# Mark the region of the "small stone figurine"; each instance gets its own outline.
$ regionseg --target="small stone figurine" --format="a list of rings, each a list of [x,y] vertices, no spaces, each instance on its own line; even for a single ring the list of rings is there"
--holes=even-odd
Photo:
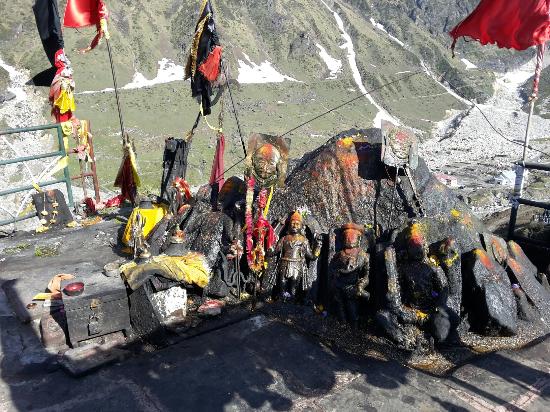
[[[289,225],[289,233],[280,239],[271,253],[271,255],[280,255],[276,272],[275,273],[276,279],[271,279],[270,283],[274,284],[276,280],[279,287],[279,293],[285,299],[290,298],[295,299],[299,291],[307,292],[311,286],[312,280],[309,273],[307,264],[309,260],[315,260],[319,257],[322,245],[321,237],[315,235],[315,244],[312,252],[308,239],[303,234],[304,230],[303,218],[300,212],[296,211],[291,215]]]
[[[341,321],[349,321],[354,329],[358,324],[358,307],[360,299],[369,299],[369,293],[365,290],[369,283],[370,260],[369,255],[360,247],[361,239],[365,229],[361,226],[353,223],[348,223],[342,227],[343,233],[343,249],[332,258],[330,271],[332,278],[333,291],[336,304],[337,313]]]

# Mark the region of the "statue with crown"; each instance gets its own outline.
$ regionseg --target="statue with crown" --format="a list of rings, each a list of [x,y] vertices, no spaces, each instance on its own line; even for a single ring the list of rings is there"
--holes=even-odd
[[[304,223],[304,211],[298,210],[291,214],[288,221],[287,234],[281,237],[269,255],[278,257],[276,269],[270,272],[268,281],[274,288],[275,298],[281,298],[285,301],[297,301],[307,296],[314,280],[310,274],[308,265],[320,256],[322,244],[322,238],[318,235],[313,236],[314,244],[312,248],[306,234],[306,226]]]

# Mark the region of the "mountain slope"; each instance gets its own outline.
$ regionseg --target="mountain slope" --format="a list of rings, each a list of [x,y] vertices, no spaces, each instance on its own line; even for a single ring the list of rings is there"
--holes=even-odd
[[[371,94],[292,133],[292,156],[296,157],[318,146],[335,133],[353,127],[367,127],[388,116],[416,129],[427,139],[434,124],[445,117],[447,110],[465,108],[464,100],[450,92],[447,80],[466,98],[484,101],[493,93],[494,74],[487,68],[515,64],[514,60],[489,47],[482,50],[474,44],[461,42],[457,50],[483,69],[471,69],[459,58],[452,59],[448,47],[451,42],[445,32],[476,5],[476,0],[443,1],[403,0],[300,0],[215,0],[214,4],[219,31],[232,77],[241,81],[232,90],[245,140],[251,132],[281,133],[365,91],[375,90]],[[130,86],[121,91],[125,124],[136,140],[144,180],[152,190],[157,190],[164,137],[185,135],[196,115],[197,105],[191,98],[188,84],[180,81],[140,89],[143,79],[161,78],[158,62],[165,58],[173,62],[174,78],[180,78],[201,2],[194,0],[120,0],[107,2],[111,12],[112,45],[119,84]],[[28,68],[33,75],[46,68],[48,64],[37,35],[31,8],[33,0],[2,3],[0,30],[0,57],[14,66]],[[91,120],[96,140],[100,177],[104,185],[112,184],[119,160],[118,122],[112,92],[77,95],[77,116]],[[105,45],[86,55],[79,55],[72,50],[87,46],[95,31],[91,28],[79,31],[67,29],[65,33],[66,49],[73,64],[78,91],[99,91],[113,86]],[[197,132],[191,154],[190,180],[194,183],[204,182],[208,175],[215,141],[213,133],[202,123]],[[242,157],[235,119],[227,100],[224,128],[229,140],[226,163],[230,165]],[[276,83],[249,83],[262,70],[270,70],[267,79],[294,78]],[[59,10],[64,10],[66,1],[61,0]]]

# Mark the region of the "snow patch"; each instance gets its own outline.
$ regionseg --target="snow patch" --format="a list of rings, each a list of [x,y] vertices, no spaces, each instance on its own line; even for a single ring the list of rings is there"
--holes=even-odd
[[[242,84],[276,83],[282,82],[286,80],[297,82],[299,81],[289,76],[284,75],[277,71],[270,62],[266,60],[259,65],[251,61],[248,55],[243,53],[244,57],[247,61],[247,62],[240,59],[238,61],[239,66],[238,70],[239,74],[237,78],[237,81]]]
[[[372,104],[379,110],[373,121],[373,126],[380,128],[382,119],[387,120],[396,124],[399,124],[398,120],[391,116],[384,108],[377,104],[370,94],[369,95],[362,81],[361,75],[360,75],[356,60],[356,54],[351,36],[346,32],[343,21],[337,12],[333,11],[324,0],[321,0],[325,7],[333,14],[344,41],[344,43],[339,47],[346,50],[349,64],[353,75],[353,78],[359,89],[369,101]]]
[[[135,72],[135,73],[131,82],[120,88],[123,90],[129,90],[145,88],[167,83],[184,80],[184,67],[176,64],[169,59],[163,58],[158,63],[159,66],[156,77],[152,79],[147,79],[141,72]],[[107,88],[100,91],[86,91],[75,93],[78,95],[101,93],[109,92],[113,92],[114,88]]]
[[[136,72],[131,82],[123,87],[123,89],[134,89],[155,86],[153,85],[168,83],[176,81],[183,81],[185,71],[183,66],[175,64],[174,62],[166,58],[162,58],[158,63],[159,67],[157,75],[154,79],[148,80],[140,73]]]
[[[421,60],[421,66],[424,72],[437,83],[442,87],[451,95],[458,100],[465,104],[471,107],[471,103],[467,100],[462,97],[455,92],[449,87],[440,81],[439,80],[435,74],[430,70],[423,60]]]
[[[395,73],[396,74],[402,74],[411,73],[411,71],[402,71]]]
[[[496,183],[509,188],[513,188],[515,184],[516,177],[516,173],[515,170],[505,170],[495,177],[494,178],[495,183]],[[528,176],[524,173],[525,179]],[[524,172],[528,172],[527,170]]]
[[[330,71],[329,77],[325,79],[337,79],[337,74],[342,71],[342,61],[333,57],[329,55],[325,48],[321,44],[316,43],[316,47],[319,48],[319,55],[325,63]]]
[[[383,32],[393,41],[398,44],[402,47],[405,48],[405,43],[389,33],[387,31],[383,25],[377,22],[371,17],[370,20],[371,24],[377,29],[378,29]]]
[[[464,58],[461,59],[461,60],[465,65],[467,70],[473,69],[477,69],[478,67],[474,64],[468,60]]]
[[[519,68],[515,70],[501,74],[497,78],[496,85],[497,89],[503,87],[509,91],[512,91],[519,94],[519,90],[523,84],[533,76],[536,68],[536,58],[531,60]]]

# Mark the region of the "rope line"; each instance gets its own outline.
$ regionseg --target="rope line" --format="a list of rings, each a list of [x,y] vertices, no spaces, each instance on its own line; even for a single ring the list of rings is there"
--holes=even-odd
[[[300,124],[280,135],[281,138],[314,121],[372,93],[383,89],[394,84],[408,79],[420,74],[426,74],[424,70],[419,70],[408,75],[383,84],[357,96],[314,117]],[[458,90],[466,86],[458,88],[453,85],[444,75],[440,75],[441,80],[444,80],[457,95],[466,100],[479,110],[482,116],[492,129],[499,136],[510,143],[523,147],[524,144],[508,138],[498,129],[494,126],[485,113],[475,102],[459,93]],[[223,171],[215,180],[216,183],[228,172],[243,162],[246,158],[246,152],[237,115],[229,86],[228,84],[229,93],[231,97],[234,112],[238,127],[242,145],[245,152],[245,156]],[[550,154],[528,145],[528,149],[541,153],[545,156],[550,157]]]
[[[246,158],[247,154],[247,152],[241,128],[239,119],[233,97],[231,89],[226,65],[222,63],[223,70],[225,74],[226,79],[226,83],[229,93],[232,106],[234,115],[236,121],[239,134],[245,158]]]
[[[376,91],[378,91],[391,85],[402,81],[417,75],[419,74],[426,73],[422,70],[419,70],[408,75],[384,84],[359,95],[333,108],[328,110],[309,120],[299,125],[280,135],[280,137],[284,137],[285,135],[289,134],[302,127],[318,119],[351,103]]]
[[[375,91],[380,90],[391,85],[407,79],[419,74],[424,73],[423,69],[408,75],[384,84],[373,89],[365,93],[361,93],[361,94],[337,106],[326,111],[303,123],[284,133],[279,136],[282,137],[316,120],[333,112]],[[243,162],[246,158],[246,150],[245,152],[245,156],[229,167],[222,172],[214,179],[214,183],[218,182],[222,179],[226,172],[231,170]],[[241,134],[241,140],[244,150],[244,142]],[[237,121],[238,122],[236,111],[234,111]],[[239,128],[239,134],[240,132],[240,126]],[[227,73],[226,76],[227,79]],[[231,91],[230,94],[231,97]]]
[[[524,144],[508,138],[495,126],[493,124],[485,113],[475,102],[459,93],[457,88],[442,75],[441,79],[446,81],[450,88],[458,95],[469,102],[477,109],[478,109],[482,116],[492,129],[498,135],[503,139],[510,143],[515,144],[524,148]],[[538,152],[545,156],[550,157],[550,154],[543,151],[535,148],[530,145],[527,145],[527,148],[536,152]]]

